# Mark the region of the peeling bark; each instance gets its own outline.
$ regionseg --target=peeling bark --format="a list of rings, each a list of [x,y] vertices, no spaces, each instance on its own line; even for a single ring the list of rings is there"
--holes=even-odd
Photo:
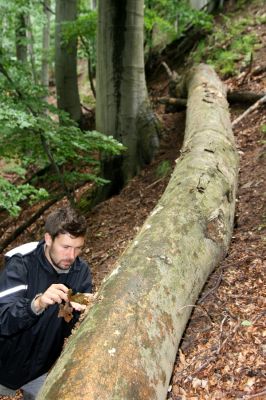
[[[121,257],[115,269],[102,285],[98,299],[78,329],[70,338],[61,356],[50,374],[38,400],[70,399],[105,400],[165,400],[179,343],[190,315],[191,305],[195,303],[208,276],[227,252],[233,227],[235,198],[238,168],[238,159],[231,127],[225,88],[211,67],[201,64],[187,76],[188,99],[186,129],[181,155],[177,160],[175,169],[165,192],[133,242]]]

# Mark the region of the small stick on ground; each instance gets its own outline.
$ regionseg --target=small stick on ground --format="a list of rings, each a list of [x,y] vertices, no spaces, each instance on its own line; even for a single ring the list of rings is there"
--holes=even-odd
[[[249,114],[258,108],[263,104],[266,103],[266,95],[263,97],[250,107],[242,114],[238,117],[232,122],[232,128],[235,128],[237,124]]]

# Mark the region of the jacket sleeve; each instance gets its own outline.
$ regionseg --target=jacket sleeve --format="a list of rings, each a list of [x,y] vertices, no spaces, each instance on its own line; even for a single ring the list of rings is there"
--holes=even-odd
[[[0,276],[0,335],[11,335],[28,328],[34,324],[41,316],[34,314],[31,308],[31,303],[32,299],[27,298],[27,290],[28,286],[27,277],[27,270],[23,262],[23,257],[16,255],[9,259],[4,270],[2,272]]]

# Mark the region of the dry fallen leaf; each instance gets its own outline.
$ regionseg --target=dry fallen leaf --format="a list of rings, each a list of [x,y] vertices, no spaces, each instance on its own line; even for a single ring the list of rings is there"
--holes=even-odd
[[[72,308],[69,302],[65,302],[67,303],[61,304],[60,303],[59,307],[58,317],[63,317],[64,319],[67,323],[71,321],[73,317],[73,306]]]

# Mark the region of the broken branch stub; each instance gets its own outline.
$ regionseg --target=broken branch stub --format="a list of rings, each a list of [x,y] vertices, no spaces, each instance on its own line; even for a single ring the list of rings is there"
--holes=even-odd
[[[104,400],[165,400],[179,343],[190,315],[191,311],[208,276],[227,252],[233,227],[235,199],[238,169],[238,158],[234,143],[224,86],[210,66],[200,65],[190,73],[187,80],[188,96],[188,105],[185,137],[181,155],[176,162],[176,166],[165,192],[135,239],[121,257],[115,269],[103,284],[99,292],[102,299],[91,308],[78,330],[70,338],[61,356],[50,373],[44,387],[37,400],[71,399]]]

